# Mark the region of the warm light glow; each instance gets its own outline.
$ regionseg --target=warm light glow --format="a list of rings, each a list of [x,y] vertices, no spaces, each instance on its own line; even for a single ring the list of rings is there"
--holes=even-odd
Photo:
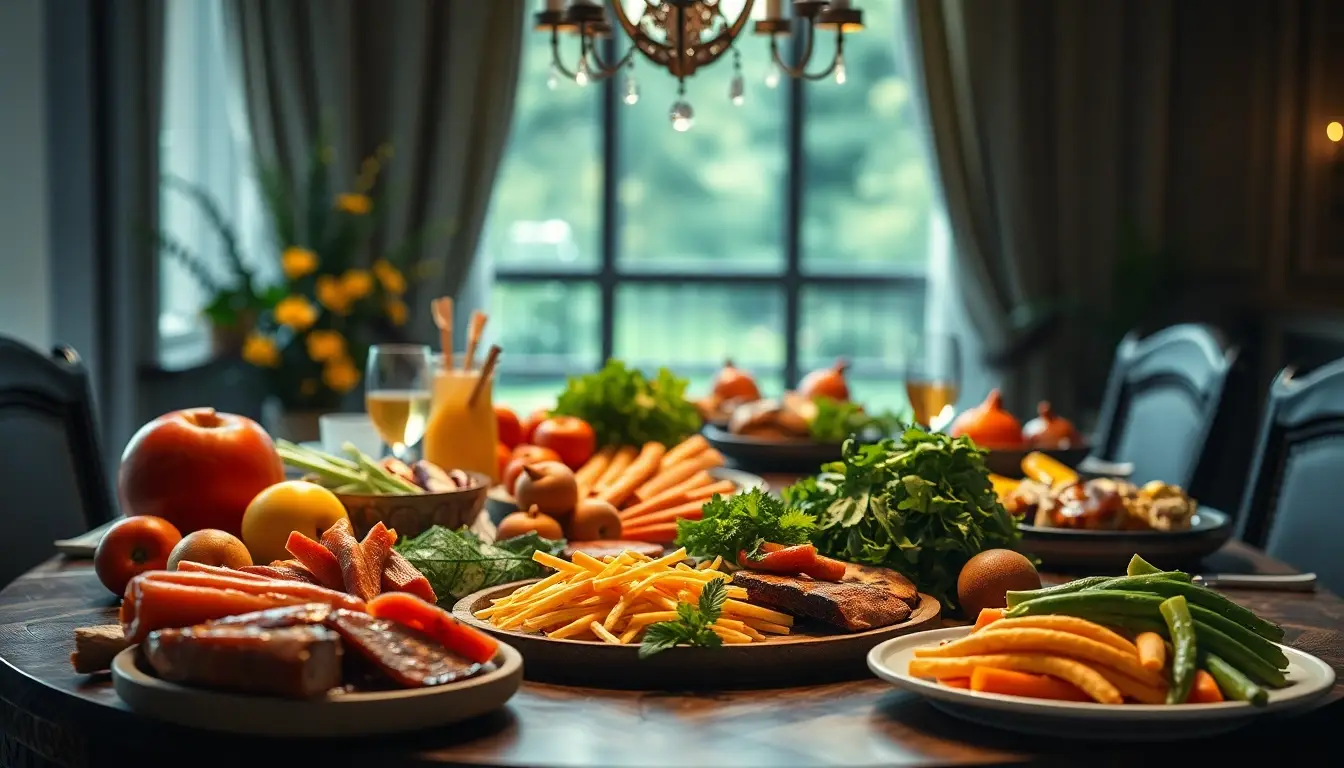
[[[1344,136],[1344,125],[1337,121],[1335,121],[1328,124],[1326,129],[1327,137],[1333,142],[1339,142]]]

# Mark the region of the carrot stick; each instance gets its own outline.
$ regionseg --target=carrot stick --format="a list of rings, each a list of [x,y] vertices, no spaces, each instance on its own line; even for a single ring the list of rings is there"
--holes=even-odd
[[[979,666],[974,668],[970,680],[971,691],[1011,695],[1031,698],[1085,702],[1093,699],[1075,686],[1058,679],[1043,675],[1037,675],[1008,670]]]
[[[731,480],[722,480],[711,485],[698,488],[685,493],[687,500],[707,499],[716,494],[731,496],[736,490],[736,486]]]
[[[248,578],[246,574],[239,576],[218,576],[206,573],[185,571],[149,571],[135,577],[140,580],[234,591],[250,594],[290,596],[313,602],[318,602],[352,610],[362,611],[365,604],[363,600],[341,592],[297,581],[274,579],[263,581]]]
[[[709,444],[706,438],[700,434],[695,434],[670,449],[663,458],[661,464],[665,468],[681,462],[708,448]]]
[[[970,689],[970,679],[966,677],[954,677],[950,678],[936,678],[936,682],[947,687],[966,689]]]
[[[612,459],[597,481],[591,486],[594,491],[599,493],[605,490],[607,486],[615,482],[637,457],[638,449],[633,446],[622,446],[616,450]]]
[[[637,529],[653,524],[659,524],[673,522],[679,519],[701,519],[703,515],[703,502],[696,501],[674,507],[670,509],[646,514],[639,517],[626,520],[622,520],[622,529],[630,528]]]
[[[232,589],[223,589],[146,579],[142,575],[133,579],[129,585],[119,615],[125,637],[129,643],[142,642],[152,630],[184,627],[230,616],[289,605],[311,602],[303,597],[271,593],[251,594]],[[288,582],[302,586],[300,582]]]
[[[599,494],[601,498],[618,507],[629,498],[636,488],[651,478],[658,470],[661,459],[667,450],[661,443],[650,441],[642,446],[639,453],[624,473]]]
[[[209,565],[192,561],[180,561],[175,570],[185,572],[196,572],[207,573],[219,576],[246,578],[258,581],[276,581],[270,577],[257,574],[253,574],[225,567]]]
[[[1166,648],[1163,638],[1155,632],[1140,632],[1135,638],[1135,644],[1137,648],[1141,666],[1147,669],[1160,672],[1165,665]]]
[[[661,511],[685,503],[690,500],[682,493],[666,492],[646,501],[637,503],[620,510],[619,515],[623,521],[641,516],[649,513]]]
[[[1210,673],[1203,669],[1197,669],[1190,692],[1185,703],[1217,703],[1225,700],[1215,680]]]
[[[722,464],[722,457],[710,449],[678,464],[663,467],[661,472],[635,490],[635,496],[641,501],[646,500],[688,479],[699,472]],[[719,461],[713,461],[716,455]]]
[[[1007,609],[991,608],[983,608],[980,612],[976,620],[972,631],[978,631],[994,621],[1004,618]]]
[[[323,545],[298,531],[292,531],[287,540],[286,549],[295,558],[304,564],[315,577],[320,585],[334,590],[344,590],[344,584],[339,562],[335,556]]]
[[[716,480],[706,471],[703,470],[696,473],[689,478],[669,488],[665,493],[679,492],[686,492],[698,488],[713,484]]]
[[[677,523],[673,522],[628,529],[624,529],[621,534],[623,539],[667,544],[674,541],[677,533]]]
[[[591,488],[602,475],[611,462],[616,452],[616,446],[606,446],[595,453],[575,474],[576,481],[579,485]]]

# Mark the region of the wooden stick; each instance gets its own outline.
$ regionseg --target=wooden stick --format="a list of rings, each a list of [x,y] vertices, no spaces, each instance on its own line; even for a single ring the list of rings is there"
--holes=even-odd
[[[444,296],[431,301],[431,309],[434,321],[439,331],[442,356],[442,366],[444,370],[452,369],[453,345],[452,337],[453,321],[453,298]]]
[[[491,345],[484,363],[479,377],[468,398],[468,407],[474,407],[476,402],[488,381],[491,377],[496,366],[500,352],[500,347],[497,345]]]
[[[463,369],[469,371],[474,367],[474,358],[485,325],[488,318],[486,314],[480,310],[474,310],[470,322],[468,344],[464,360]]]

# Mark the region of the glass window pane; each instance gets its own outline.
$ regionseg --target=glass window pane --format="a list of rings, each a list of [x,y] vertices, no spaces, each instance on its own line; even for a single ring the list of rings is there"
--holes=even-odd
[[[511,138],[499,171],[481,247],[481,257],[491,259],[496,267],[554,270],[595,270],[600,260],[600,244],[602,176],[600,103],[601,87],[578,88],[567,82],[552,90],[548,85],[552,56],[549,36],[533,31],[531,12],[524,14],[523,53],[514,110]]]
[[[710,378],[727,358],[758,376],[777,376],[784,362],[784,308],[782,291],[774,287],[732,287],[698,283],[628,284],[617,287],[614,350],[616,356],[648,372],[664,365],[684,376],[700,377],[703,392]]]
[[[494,285],[491,291],[490,321],[486,328],[487,343],[498,343],[503,350],[499,362],[501,373],[524,373],[534,376],[551,376],[560,379],[569,374],[593,370],[600,363],[600,302],[597,287],[590,283],[534,282],[501,282]]]
[[[618,185],[620,264],[623,269],[657,270],[666,269],[692,270],[783,271],[783,215],[786,160],[787,88],[768,88],[763,84],[770,68],[767,42],[746,33],[738,41],[745,84],[745,102],[735,106],[728,96],[734,73],[733,52],[687,77],[685,100],[694,110],[694,127],[683,133],[672,130],[668,111],[678,99],[676,78],[637,54],[634,73],[641,89],[638,104],[617,106],[619,168]],[[728,20],[736,19],[742,0],[724,0],[722,7]],[[765,4],[757,2],[754,16],[763,16]]]
[[[933,196],[926,137],[913,105],[914,84],[904,66],[898,66],[904,37],[898,34],[901,16],[897,2],[864,3],[865,30],[845,36],[846,82],[822,81],[806,85],[804,145],[804,183],[801,262],[805,271],[886,272],[922,271],[927,258],[930,214]],[[817,69],[835,50],[829,36],[819,39],[812,68]]]
[[[505,406],[513,410],[523,420],[534,410],[554,408],[559,395],[566,385],[566,378],[559,376],[546,376],[538,378],[518,373],[500,371],[493,390],[493,401],[498,406]]]
[[[875,408],[904,407],[903,374],[905,352],[923,330],[925,303],[923,289],[891,287],[867,288],[807,286],[802,290],[799,344],[799,360],[801,373],[832,365],[841,356],[851,362],[850,387],[856,401]]]

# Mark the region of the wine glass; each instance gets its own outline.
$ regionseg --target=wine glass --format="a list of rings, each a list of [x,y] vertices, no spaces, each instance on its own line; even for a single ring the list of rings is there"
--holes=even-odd
[[[960,346],[954,334],[931,332],[918,335],[912,339],[907,349],[905,378],[906,390],[917,423],[935,430],[942,429],[950,423],[955,413],[954,407],[958,397],[961,380]]]
[[[368,354],[366,388],[366,408],[372,422],[384,441],[398,459],[407,460],[411,448],[423,439],[430,410],[432,377],[431,352],[427,345],[397,344],[380,344],[371,347]]]

